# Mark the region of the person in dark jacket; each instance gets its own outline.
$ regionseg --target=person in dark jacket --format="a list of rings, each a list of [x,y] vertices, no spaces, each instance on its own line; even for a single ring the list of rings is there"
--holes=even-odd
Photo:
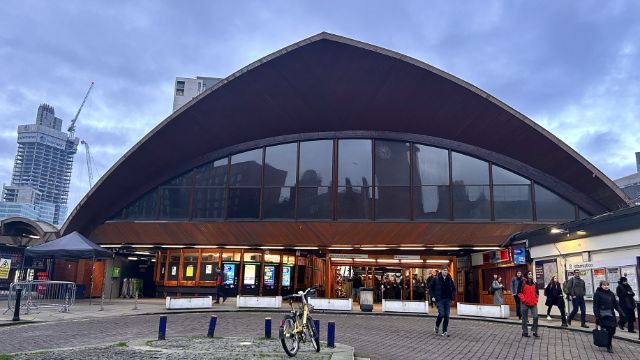
[[[546,297],[545,305],[547,306],[547,320],[551,320],[550,312],[551,312],[553,306],[557,306],[560,311],[561,315],[562,323],[562,327],[567,327],[565,310],[565,306],[563,297],[563,293],[560,285],[557,280],[557,276],[553,276],[551,280],[545,289],[544,293]]]
[[[225,287],[226,275],[218,266],[216,269],[216,283],[217,287],[216,289],[217,295],[216,304],[220,304],[220,300],[222,297],[222,303],[226,302],[227,297],[225,293]]]
[[[580,270],[574,270],[574,277],[565,282],[563,288],[564,291],[567,296],[568,300],[572,302],[572,310],[568,317],[567,322],[569,326],[577,313],[579,308],[581,315],[581,327],[588,328],[586,324],[586,307],[584,297],[586,294],[586,284],[580,277]]]
[[[434,330],[437,335],[439,332],[439,328],[441,323],[443,324],[442,331],[442,336],[447,337],[449,336],[448,331],[448,326],[450,313],[451,301],[455,299],[456,289],[452,278],[449,274],[449,270],[446,266],[441,269],[439,274],[430,282],[430,294],[432,301],[437,304],[438,312],[438,316],[436,322],[436,326]]]
[[[618,282],[616,293],[619,299],[619,305],[624,314],[620,313],[620,319],[618,322],[619,327],[623,330],[625,322],[627,323],[628,332],[635,333],[634,328],[635,320],[635,308],[636,306],[634,298],[635,295],[626,277],[621,277]]]
[[[521,310],[521,305],[520,300],[518,296],[518,290],[523,280],[522,277],[522,272],[517,270],[516,275],[516,276],[512,278],[510,288],[511,293],[514,298],[515,301],[516,313],[519,319],[523,318],[522,317]]]
[[[609,335],[609,342],[607,348],[608,352],[613,352],[612,347],[612,339],[616,330],[616,318],[614,310],[618,311],[619,314],[623,314],[622,313],[615,296],[609,289],[609,282],[603,279],[600,283],[593,298],[593,309],[596,320],[596,325],[601,327],[607,331]]]
[[[538,332],[538,317],[537,306],[539,297],[537,284],[533,280],[533,273],[529,271],[524,282],[522,282],[517,292],[517,294],[521,301],[522,323],[522,337],[529,337],[528,332],[528,313],[531,312],[533,322],[532,323],[532,332],[534,337],[539,337]]]
[[[353,280],[352,285],[352,299],[359,302],[360,294],[360,288],[363,287],[363,282],[361,277],[356,275]]]

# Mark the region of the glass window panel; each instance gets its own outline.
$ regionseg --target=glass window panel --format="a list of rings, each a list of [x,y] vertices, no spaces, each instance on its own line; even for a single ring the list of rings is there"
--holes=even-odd
[[[265,254],[264,256],[265,260],[265,263],[280,263],[280,255],[269,254]]]
[[[414,161],[414,185],[449,185],[449,163],[448,150],[439,148],[415,144],[414,145],[414,152],[415,156]]]
[[[298,188],[298,204],[297,217],[303,219],[332,219],[332,205],[331,188],[327,187],[314,187],[312,188]]]
[[[410,187],[376,187],[376,200],[375,204],[376,210],[376,219],[410,219]]]
[[[341,187],[338,189],[337,204],[337,217],[340,219],[371,219],[371,194],[370,187]]]
[[[208,163],[196,169],[196,186],[225,186],[226,182],[227,172],[227,164],[228,160],[225,156],[225,158],[217,160],[213,162]]]
[[[289,187],[285,187],[281,188],[264,188],[263,205],[263,218],[277,218],[292,219],[294,218],[295,198],[295,188]]]
[[[178,279],[179,268],[180,262],[180,254],[171,254],[170,258],[169,259],[167,279],[170,281],[177,281]]]
[[[300,175],[300,186],[311,186],[315,187],[322,186],[330,186],[332,183],[333,145],[333,140],[318,140],[314,141],[300,142],[300,163],[299,167]]]
[[[259,218],[260,194],[260,188],[229,188],[229,200],[227,214],[228,218]]]
[[[350,139],[339,140],[339,152],[338,169],[338,184],[342,186],[368,186],[372,185],[372,165],[371,140]]]
[[[489,186],[453,186],[453,201],[454,219],[459,220],[473,220],[477,219],[490,220],[490,197]]]
[[[199,281],[213,281],[217,280],[216,277],[216,270],[218,266],[218,262],[220,257],[220,252],[207,253],[203,252],[202,255],[200,267],[200,274]]]
[[[376,186],[408,186],[410,183],[410,166],[409,162],[410,150],[410,144],[404,142],[380,140],[375,140],[375,158]]]
[[[537,184],[535,186],[535,190],[536,212],[538,221],[550,221],[575,220],[575,210],[574,205],[545,188]]]
[[[203,252],[202,255],[201,261],[204,262],[210,262],[217,263],[219,259],[220,255],[221,254],[217,251],[215,252]]]
[[[260,253],[255,253],[245,252],[244,255],[243,260],[244,258],[244,262],[261,262],[262,260],[262,254]]]
[[[528,185],[496,185],[494,188],[494,208],[496,220],[532,220],[532,206],[530,186]]]
[[[450,217],[449,190],[449,186],[445,185],[440,186],[420,186],[414,188],[414,219],[435,219],[448,220]]]
[[[219,219],[224,217],[225,189],[223,188],[195,188],[195,200],[192,218],[199,219]]]
[[[493,184],[497,184],[501,185],[518,184],[526,185],[531,184],[529,180],[523,177],[503,168],[493,165],[492,168]]]
[[[230,186],[261,186],[262,170],[262,149],[260,148],[234,155],[231,156],[230,181]]]
[[[239,252],[224,252],[222,256],[222,261],[235,261],[239,262],[241,257],[241,253]]]
[[[264,186],[294,186],[296,177],[297,151],[297,143],[291,143],[266,148],[265,161],[265,173]]]
[[[167,183],[163,184],[163,186],[191,186],[192,182],[192,171],[188,171],[188,172],[174,178],[168,181]]]
[[[157,189],[154,190],[144,195],[136,201],[131,205],[126,208],[125,215],[127,219],[139,220],[156,219]]]
[[[197,264],[198,254],[196,253],[188,253],[184,255],[182,271],[183,281],[195,281]]]
[[[183,219],[188,217],[188,213],[190,202],[190,188],[160,188],[160,219]]]
[[[482,185],[489,184],[489,180],[488,163],[484,161],[465,155],[456,152],[452,152],[452,171],[453,183],[456,185]]]

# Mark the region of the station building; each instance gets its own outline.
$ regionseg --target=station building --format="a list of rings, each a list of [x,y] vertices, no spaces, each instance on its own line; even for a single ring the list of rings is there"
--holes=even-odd
[[[627,207],[628,199],[610,179],[562,141],[527,117],[477,87],[425,63],[396,52],[332,34],[319,33],[258,60],[212,86],[165,119],[132,148],[99,181],[73,211],[61,231],[64,235],[76,230],[97,243],[127,255],[134,264],[146,262],[146,282],[153,283],[156,293],[206,294],[215,292],[215,270],[218,266],[228,273],[227,295],[282,295],[313,285],[321,287],[320,297],[350,297],[350,277],[363,274],[365,287],[388,278],[403,279],[402,298],[415,299],[413,281],[426,277],[429,270],[447,264],[458,284],[458,301],[482,301],[482,268],[471,263],[469,254],[490,250],[507,259],[498,266],[514,270],[518,265],[513,255],[500,249],[511,235]]]

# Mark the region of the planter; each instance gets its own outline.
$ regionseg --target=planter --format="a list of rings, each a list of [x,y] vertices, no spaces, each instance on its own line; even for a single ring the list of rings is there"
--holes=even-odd
[[[352,309],[353,303],[352,299],[338,299],[316,298],[310,298],[309,303],[317,310],[332,310],[351,311]]]
[[[415,313],[423,313],[425,314],[429,312],[429,307],[427,301],[412,301],[392,300],[388,300],[382,299],[382,312],[392,312]]]
[[[477,304],[467,303],[457,303],[457,314],[463,316],[475,316],[479,317],[502,318],[509,318],[510,310],[508,305]]]
[[[237,300],[236,305],[239,308],[281,308],[282,304],[282,296],[237,296]]]
[[[212,296],[207,296],[205,297],[182,297],[178,298],[166,297],[166,309],[187,309],[212,308]]]

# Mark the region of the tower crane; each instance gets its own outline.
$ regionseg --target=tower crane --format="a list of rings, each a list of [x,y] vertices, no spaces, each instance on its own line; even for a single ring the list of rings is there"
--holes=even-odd
[[[85,103],[94,85],[94,82],[92,81],[88,90],[77,112],[75,116],[71,121],[67,131],[68,131],[70,139],[71,138],[73,138],[75,134],[75,126],[76,122]]]
[[[95,169],[97,170],[91,154],[89,145],[85,140],[81,140],[81,144],[84,146],[85,150],[85,154],[87,167],[87,171],[89,179],[90,189],[93,185],[93,170]]]

